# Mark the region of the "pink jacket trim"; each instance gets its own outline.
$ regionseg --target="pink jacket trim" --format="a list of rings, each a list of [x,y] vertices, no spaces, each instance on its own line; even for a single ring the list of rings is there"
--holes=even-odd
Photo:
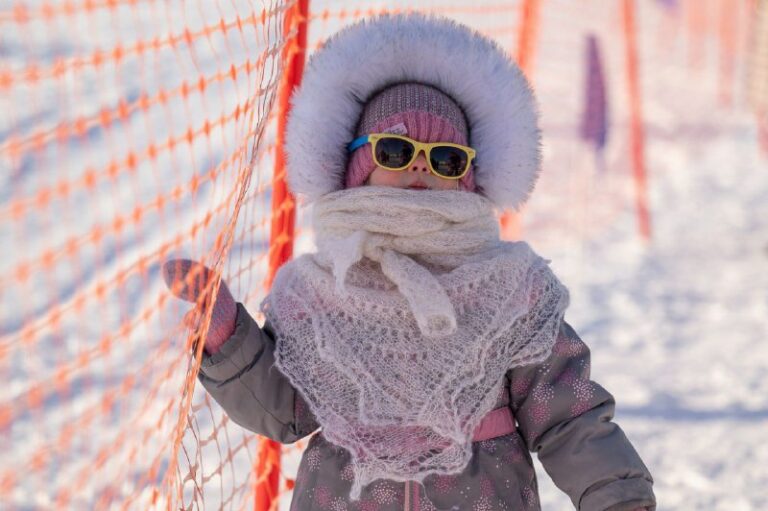
[[[493,410],[485,416],[475,430],[473,436],[473,442],[477,442],[486,440],[509,434],[516,430],[515,419],[509,406],[505,406]]]

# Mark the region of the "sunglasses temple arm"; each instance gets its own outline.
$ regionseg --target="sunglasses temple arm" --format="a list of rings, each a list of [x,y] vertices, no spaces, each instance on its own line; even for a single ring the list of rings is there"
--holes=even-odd
[[[349,153],[353,152],[357,149],[368,143],[369,139],[369,135],[365,135],[355,139],[347,145],[347,149]]]

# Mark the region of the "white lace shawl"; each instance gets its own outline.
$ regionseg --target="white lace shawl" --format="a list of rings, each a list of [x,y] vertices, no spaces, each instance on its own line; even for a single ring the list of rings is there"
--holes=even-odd
[[[358,500],[363,486],[379,478],[422,481],[429,473],[448,474],[461,472],[470,459],[473,430],[493,407],[505,374],[510,368],[543,361],[551,352],[568,300],[568,293],[544,261],[525,242],[500,242],[497,222],[490,202],[478,194],[455,191],[427,191],[368,186],[330,193],[314,204],[314,223],[318,252],[300,257],[282,267],[262,308],[276,335],[276,365],[305,398],[328,440],[350,451],[355,478],[350,497]]]

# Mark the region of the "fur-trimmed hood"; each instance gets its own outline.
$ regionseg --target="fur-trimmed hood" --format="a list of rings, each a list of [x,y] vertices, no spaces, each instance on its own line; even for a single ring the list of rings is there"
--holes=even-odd
[[[540,168],[540,135],[537,109],[532,91],[523,74],[506,53],[492,40],[465,26],[445,18],[416,14],[380,16],[351,25],[338,32],[309,60],[302,84],[292,96],[292,110],[287,123],[286,142],[288,184],[294,193],[303,194],[311,201],[327,193],[343,188],[348,155],[346,147],[352,138],[364,105],[375,93],[390,85],[405,82],[419,82],[437,87],[453,98],[463,109],[468,121],[470,135],[469,144],[477,150],[475,181],[481,193],[501,208],[518,208],[526,201],[535,184]]]

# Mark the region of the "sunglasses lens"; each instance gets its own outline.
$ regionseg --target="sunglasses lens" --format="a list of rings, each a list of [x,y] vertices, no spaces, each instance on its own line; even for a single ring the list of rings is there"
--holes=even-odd
[[[377,141],[375,149],[376,161],[380,166],[387,168],[400,168],[408,164],[412,158],[415,150],[414,146],[408,141],[396,138],[382,138]]]
[[[468,159],[468,154],[463,150],[449,146],[438,146],[431,149],[430,160],[432,165],[436,172],[445,177],[457,177],[461,175],[467,167]]]

